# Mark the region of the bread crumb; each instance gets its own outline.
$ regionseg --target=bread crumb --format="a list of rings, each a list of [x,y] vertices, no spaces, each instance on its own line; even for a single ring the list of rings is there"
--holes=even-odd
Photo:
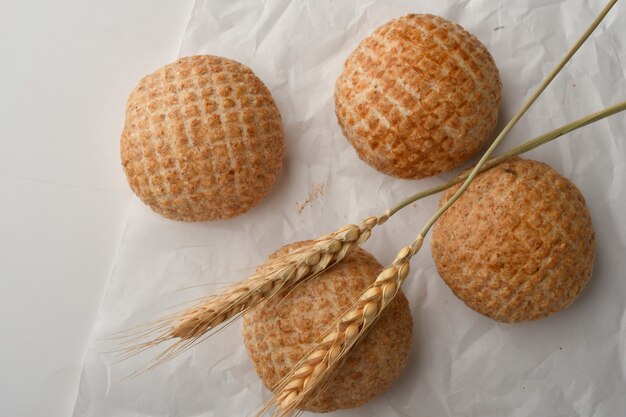
[[[296,209],[299,215],[304,209],[314,201],[318,198],[322,197],[324,194],[324,183],[313,183],[312,190],[308,194],[304,202],[300,203],[296,202]]]

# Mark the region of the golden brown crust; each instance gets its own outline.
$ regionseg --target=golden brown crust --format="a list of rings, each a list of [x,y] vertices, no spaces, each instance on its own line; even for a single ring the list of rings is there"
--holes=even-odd
[[[488,51],[480,41],[461,27],[437,16],[410,14],[391,21],[381,26],[370,36],[363,40],[347,60],[335,87],[335,111],[342,131],[363,161],[383,173],[402,178],[421,178],[447,171],[468,160],[485,143],[496,124],[501,97],[501,83],[496,65]]]
[[[575,300],[590,278],[595,254],[595,238],[590,215],[582,195],[575,185],[544,163],[516,158],[478,175],[466,191],[436,223],[433,234],[432,253],[439,273],[455,294],[471,308],[495,320],[506,322],[519,322],[541,318],[562,310]],[[457,186],[446,191],[440,200],[441,205],[459,188]]]
[[[126,120],[121,140],[121,160],[130,185],[140,199],[158,213],[173,220],[198,221],[230,218],[243,213],[261,201],[271,188],[281,167],[284,152],[283,137],[280,114],[269,91],[258,77],[247,67],[235,61],[215,56],[202,55],[183,58],[158,70],[140,81],[129,97],[126,112]]]
[[[382,268],[373,256],[361,249],[357,249],[344,260],[326,272],[301,284],[285,299],[283,292],[269,302],[256,308],[244,315],[243,335],[246,347],[257,372],[266,386],[270,389],[282,379],[315,344],[341,313],[345,311],[373,281]],[[324,412],[359,406],[385,391],[405,367],[412,343],[412,321],[408,302],[401,290],[379,320],[341,366],[327,389],[306,404],[305,409],[316,412]],[[299,243],[280,249],[276,255],[295,249],[303,243]]]

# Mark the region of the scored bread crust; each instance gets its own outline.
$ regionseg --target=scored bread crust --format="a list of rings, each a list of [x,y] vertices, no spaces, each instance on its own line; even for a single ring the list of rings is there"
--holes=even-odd
[[[131,93],[127,104],[125,125],[121,139],[121,161],[130,185],[139,198],[156,212],[174,220],[199,221],[230,218],[245,212],[258,203],[270,190],[281,168],[284,153],[283,136],[280,113],[269,91],[260,79],[247,67],[235,61],[217,56],[200,55],[182,58],[143,78]]]
[[[494,60],[484,45],[474,36],[458,25],[433,15],[409,14],[393,20],[377,28],[372,35],[364,39],[346,61],[335,87],[335,112],[344,135],[362,160],[380,172],[397,177],[418,179],[450,170],[466,161],[485,144],[497,121],[502,86]]]
[[[258,306],[244,315],[243,334],[245,345],[258,374],[267,388],[272,389],[315,345],[340,315],[353,305],[360,295],[375,279],[382,267],[371,254],[358,247],[341,262],[325,272],[300,284],[286,296],[285,290],[266,303]],[[407,299],[401,290],[378,320],[338,369],[335,376],[326,389],[305,404],[304,409],[315,412],[325,412],[359,406],[385,391],[405,367],[412,344],[412,334],[413,324]],[[304,241],[280,248],[269,260],[302,246]]]
[[[471,308],[495,320],[506,322],[518,322],[537,319],[553,314],[567,307],[577,298],[591,276],[595,253],[595,236],[590,217],[584,198],[575,185],[546,164],[537,161],[515,158],[479,174],[464,193],[441,217],[434,227],[432,245],[432,254],[440,275],[455,294]],[[443,193],[440,204],[444,204],[460,186],[456,186]]]

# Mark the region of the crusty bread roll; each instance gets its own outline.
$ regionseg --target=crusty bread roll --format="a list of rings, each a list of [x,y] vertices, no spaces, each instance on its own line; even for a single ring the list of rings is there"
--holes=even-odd
[[[495,320],[506,322],[518,322],[537,319],[553,314],[570,305],[578,296],[591,276],[595,252],[595,237],[590,215],[582,195],[575,185],[544,163],[514,158],[478,175],[466,191],[435,224],[432,243],[432,254],[440,275],[456,295],[471,308]],[[444,192],[440,204],[446,202],[459,187]]]
[[[496,124],[501,97],[501,83],[498,70],[489,52],[479,40],[459,26],[437,16],[410,14],[391,21],[377,28],[372,35],[364,39],[346,61],[335,87],[335,110],[342,131],[361,159],[380,172],[400,178],[422,178],[450,170],[466,161],[485,144]]]
[[[126,120],[121,140],[121,159],[130,186],[140,199],[158,213],[175,220],[198,221],[230,218],[245,212],[261,201],[271,188],[281,167],[284,151],[281,118],[271,94],[259,78],[247,67],[239,63],[222,57],[202,55],[183,58],[158,70],[140,81],[129,97],[126,112]]]
[[[375,279],[382,267],[373,256],[361,249],[356,249],[343,261],[325,272],[300,284],[285,298],[285,292],[245,314],[243,328],[244,341],[250,357],[263,383],[271,390],[320,340],[323,334],[343,312],[350,308],[360,295]],[[307,402],[304,409],[316,412],[325,412],[359,406],[385,391],[405,367],[412,343],[412,320],[407,299],[401,290],[368,333],[340,367],[327,389]],[[299,247],[302,242],[284,247],[272,256],[279,256]]]

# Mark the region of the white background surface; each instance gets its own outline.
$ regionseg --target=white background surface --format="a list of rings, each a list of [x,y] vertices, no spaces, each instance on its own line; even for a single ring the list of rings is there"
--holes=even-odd
[[[509,2],[494,0],[398,0],[394,1],[274,0],[270,2],[197,0],[181,46],[180,55],[207,53],[231,57],[250,66],[272,91],[283,118],[286,147],[285,168],[272,192],[250,212],[229,221],[186,224],[162,219],[137,201],[131,209],[87,356],[74,417],[224,417],[249,415],[268,396],[248,359],[241,340],[241,320],[169,362],[134,378],[122,380],[155,356],[159,348],[115,365],[107,350],[119,348],[119,342],[102,340],[114,332],[163,316],[163,309],[207,294],[224,283],[243,278],[273,250],[287,242],[311,238],[384,209],[407,194],[442,182],[453,173],[417,181],[405,181],[383,176],[360,161],[339,130],[334,113],[332,91],[344,61],[359,41],[385,21],[409,12],[430,12],[458,22],[486,43],[500,69],[503,82],[501,121],[508,120],[590,23],[602,5],[595,0],[529,0]],[[538,416],[621,416],[626,407],[626,282],[623,278],[626,226],[622,220],[626,197],[625,143],[626,117],[624,113],[578,131],[525,155],[549,164],[578,185],[588,202],[597,236],[597,255],[594,276],[577,302],[564,311],[539,321],[512,325],[497,323],[468,309],[439,278],[430,254],[430,236],[412,262],[412,271],[403,288],[410,301],[414,323],[414,346],[405,372],[387,392],[358,409],[332,413],[337,417],[461,416],[465,417]],[[501,148],[507,149],[561,124],[626,98],[624,2],[618,5],[506,139]],[[386,265],[403,245],[410,242],[437,204],[437,196],[412,205],[375,231],[365,247]],[[320,184],[325,192],[300,207]]]
[[[111,268],[131,195],[118,160],[119,138],[122,128],[126,98],[134,84],[148,72],[175,59],[193,2],[189,0],[167,2],[141,1],[90,1],[68,0],[60,2],[0,0],[0,202],[0,417],[67,416],[71,414],[76,396],[79,376],[91,331]]]
[[[191,2],[49,2],[0,2],[0,137],[0,246],[0,416],[66,416],[72,412],[80,368],[132,198],[119,165],[118,146],[127,94],[141,76],[174,59],[191,9]],[[388,411],[388,406],[414,399],[427,415],[444,415],[439,403],[450,403],[452,415],[503,415],[507,408],[493,406],[494,398],[534,407],[534,415],[543,415],[549,405],[570,404],[561,415],[617,415],[609,410],[623,409],[626,385],[625,328],[621,319],[626,288],[617,270],[623,271],[623,250],[626,239],[620,202],[626,197],[616,178],[624,178],[622,137],[613,133],[625,131],[623,117],[588,129],[532,154],[574,180],[588,198],[594,219],[607,219],[596,224],[602,247],[595,278],[579,301],[564,313],[540,322],[511,327],[493,323],[467,310],[428,269],[415,269],[419,278],[408,285],[419,341],[410,366],[415,376],[428,363],[437,365],[414,385],[409,380],[368,408]],[[253,27],[260,13],[237,13],[240,3],[223,2],[224,17],[190,32],[183,52],[221,52],[252,66],[275,89],[284,119],[289,121],[290,163],[302,160],[320,142],[320,152],[329,151],[328,131],[318,123],[333,123],[332,137],[340,148],[335,163],[357,178],[367,171],[348,149],[334,125],[329,89],[346,54],[381,21],[399,14],[400,10],[373,10],[335,43],[318,45],[336,55],[331,68],[324,66],[324,88],[315,89],[318,95],[294,94],[291,88],[303,68],[286,66],[254,54],[254,49],[272,51],[272,41],[304,41],[291,33],[272,32],[273,23],[289,15],[272,8],[260,27]],[[449,10],[442,5],[430,10],[467,25],[470,14],[482,13],[485,19],[469,28],[490,44],[509,92],[505,96],[504,117],[508,117],[590,21],[601,5],[594,1],[529,1],[533,10],[516,3],[504,12],[492,7],[496,0],[467,2]],[[623,67],[626,60],[623,36],[600,30],[581,53],[523,120],[506,147],[624,97]],[[175,275],[182,280],[169,283],[173,289],[204,281],[208,257],[205,231],[215,227],[176,224],[162,220],[137,203],[130,214],[126,255],[148,239],[152,253],[172,254],[171,270],[142,260],[125,265],[145,265],[161,272],[161,281]],[[373,187],[381,199],[355,209],[370,184],[346,180],[326,183],[326,198],[307,208],[296,222],[282,224],[288,241],[310,237],[382,208],[411,189],[412,184],[385,179],[385,187]],[[199,400],[186,406],[204,408],[209,400],[241,411],[241,396],[254,405],[265,394],[249,365],[240,364],[242,372],[225,369],[228,385],[208,397],[205,389],[182,392]],[[416,211],[402,214],[369,246],[385,263],[413,233],[401,226],[406,222],[419,225],[437,200],[420,202]],[[244,357],[235,326],[229,338],[213,339],[182,363],[193,371],[180,371],[186,378],[207,377],[207,356],[218,362],[220,355]],[[255,241],[246,240],[246,262],[218,247],[212,255],[229,275],[222,280],[237,279],[273,248],[257,233]],[[324,182],[329,178],[321,165],[282,180],[281,189],[300,192],[290,205],[280,205],[291,217],[309,190],[296,188],[295,181]],[[511,369],[505,384],[489,376],[504,369],[500,364],[538,363],[539,372]],[[237,43],[228,19],[250,25],[255,30],[248,42]],[[301,65],[322,65],[308,49],[293,48],[293,54],[302,53]],[[151,377],[132,382],[142,390],[160,391]],[[611,377],[591,360],[614,358]],[[601,321],[597,314],[600,308],[611,309],[615,322]],[[343,207],[330,203],[330,196],[347,196],[351,202]],[[168,303],[165,285],[149,289]],[[460,397],[465,394],[475,400],[472,409],[461,406]],[[618,164],[596,164],[602,155],[620,159]],[[115,280],[122,291],[125,270],[123,263]],[[502,26],[520,31],[517,37],[493,29]],[[218,44],[206,41],[214,30],[223,35]],[[166,235],[186,237],[179,242],[154,239]],[[428,265],[429,252],[422,252],[416,262]],[[192,278],[177,272],[198,266]],[[247,392],[233,375],[251,382]],[[468,356],[487,355],[482,362],[469,362]],[[504,362],[488,356],[493,346]],[[149,291],[142,306],[153,308]],[[422,182],[420,188],[439,182],[440,178]],[[564,16],[563,10],[575,11],[568,19],[549,16]],[[554,378],[571,381],[570,385],[553,383]],[[617,31],[616,16],[607,19]],[[195,249],[188,243],[196,238],[200,243]],[[238,225],[255,222],[249,216]],[[232,229],[217,225],[225,235]],[[168,410],[157,401],[153,408]],[[612,14],[623,13],[623,3]],[[597,136],[598,146],[587,139]],[[129,415],[103,412],[106,416]]]

